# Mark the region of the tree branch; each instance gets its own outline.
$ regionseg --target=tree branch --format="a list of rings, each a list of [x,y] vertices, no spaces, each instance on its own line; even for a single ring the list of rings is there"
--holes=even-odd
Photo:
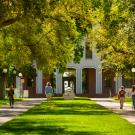
[[[18,15],[17,17],[9,19],[6,20],[1,23],[0,24],[0,28],[8,26],[18,21],[19,19],[20,21],[20,17]]]

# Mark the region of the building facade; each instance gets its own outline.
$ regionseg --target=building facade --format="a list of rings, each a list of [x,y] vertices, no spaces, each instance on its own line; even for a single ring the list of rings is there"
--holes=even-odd
[[[79,64],[75,64],[74,61],[67,65],[67,69],[64,73],[64,74],[59,73],[59,71],[57,68],[56,75],[56,94],[60,95],[63,94],[67,87],[68,88],[72,88],[75,94],[80,96],[95,97],[108,97],[113,96],[117,94],[118,90],[122,84],[122,78],[120,77],[118,78],[114,76],[111,72],[112,71],[105,71],[107,72],[102,71],[101,67],[100,58],[99,59],[96,55],[96,50],[94,47],[90,50],[88,50],[86,41],[85,43],[84,41],[84,54]]]
[[[44,90],[45,85],[47,81],[49,81],[53,82],[53,86],[55,95],[58,96],[62,96],[65,91],[67,88],[71,88],[74,92],[75,94],[79,96],[94,97],[108,97],[116,95],[118,90],[122,84],[122,79],[121,77],[117,78],[111,74],[111,71],[105,71],[107,72],[102,71],[101,66],[100,60],[101,59],[96,56],[96,50],[93,46],[93,48],[88,48],[87,44],[88,43],[84,41],[83,43],[84,47],[84,54],[79,64],[75,64],[73,61],[67,65],[67,68],[63,74],[59,72],[59,69],[56,69],[56,71],[54,74],[54,78],[48,77],[44,75],[42,71],[38,70],[36,71],[37,75],[35,79],[34,79],[32,83],[33,83],[32,87],[28,87],[27,82],[28,82],[27,77],[23,83],[21,83],[20,78],[16,78],[16,86],[18,90],[18,95],[20,95],[19,90],[21,94],[21,90],[28,90],[28,96],[31,97],[45,97]]]

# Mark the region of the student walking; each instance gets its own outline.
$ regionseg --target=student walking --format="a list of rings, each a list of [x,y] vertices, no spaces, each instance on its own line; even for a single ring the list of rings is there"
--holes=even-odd
[[[11,86],[9,92],[8,90],[8,94],[9,100],[10,108],[13,108],[14,102],[14,91],[13,86]]]
[[[132,98],[132,103],[134,111],[135,109],[135,85],[133,85],[132,88],[132,93],[131,91]]]
[[[124,109],[123,108],[125,97],[126,92],[125,91],[124,86],[121,86],[121,88],[119,92],[118,93],[118,98],[120,102],[120,109]]]
[[[47,82],[47,83],[45,87],[45,94],[47,98],[47,99],[49,102],[52,98],[53,94],[53,90],[50,82]]]

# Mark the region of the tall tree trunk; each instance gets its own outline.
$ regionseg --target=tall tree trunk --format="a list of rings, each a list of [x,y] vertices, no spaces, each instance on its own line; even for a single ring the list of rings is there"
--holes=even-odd
[[[0,77],[0,99],[4,99],[5,97],[5,93],[4,82],[4,78],[2,77]]]

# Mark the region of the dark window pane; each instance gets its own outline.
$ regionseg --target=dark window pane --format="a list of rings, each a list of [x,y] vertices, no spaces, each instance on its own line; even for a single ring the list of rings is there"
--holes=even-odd
[[[131,88],[132,86],[132,82],[134,82],[130,79],[128,79],[122,78],[122,85],[126,88]]]
[[[86,59],[92,59],[92,49],[90,45],[89,46],[89,42],[86,42],[85,53],[86,51]]]
[[[107,79],[106,81],[106,85],[104,86],[108,87],[111,87],[112,86],[112,82],[111,79]]]

